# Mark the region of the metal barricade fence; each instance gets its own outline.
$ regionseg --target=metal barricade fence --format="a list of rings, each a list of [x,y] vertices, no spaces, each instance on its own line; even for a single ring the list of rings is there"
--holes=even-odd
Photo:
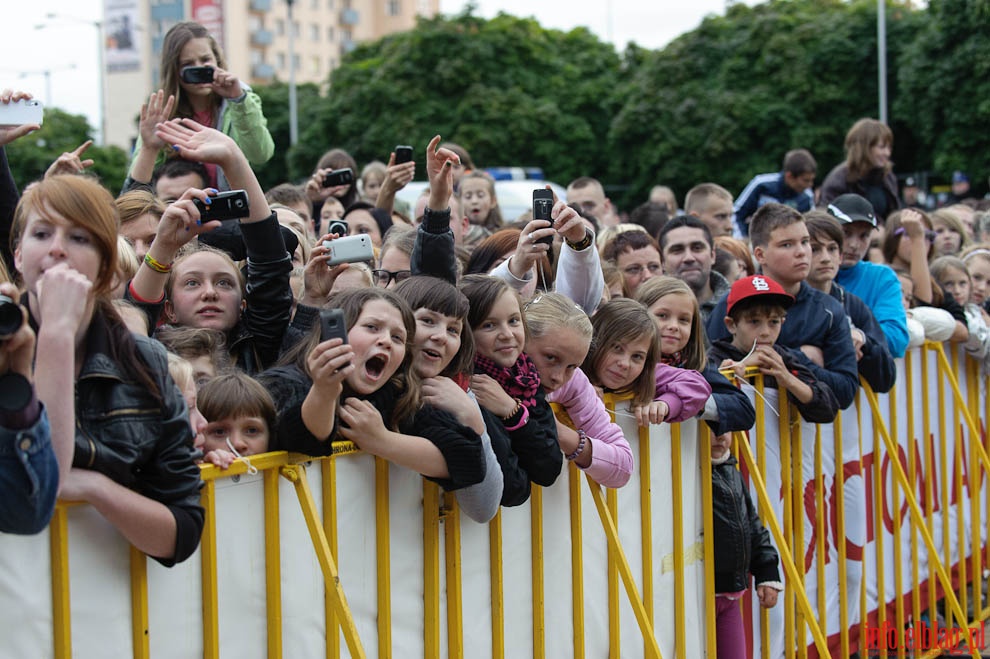
[[[502,511],[487,526],[461,519],[454,496],[413,474],[341,443],[327,459],[277,453],[249,457],[257,476],[241,461],[225,471],[204,466],[203,503],[208,515],[200,549],[188,562],[166,571],[131,547],[90,507],[60,504],[47,533],[31,538],[0,536],[0,597],[4,610],[0,656],[268,657],[369,656],[699,657],[715,655],[709,430],[698,422],[638,429],[623,410],[627,402],[606,397],[634,450],[635,474],[621,490],[603,489],[570,464],[552,488],[534,486],[530,503]],[[774,394],[755,382],[756,426],[732,445],[781,558],[786,591],[770,613],[745,601],[755,657],[864,656],[881,634],[920,623],[974,628],[990,616],[984,582],[990,562],[985,523],[990,505],[990,449],[981,422],[990,412],[985,382],[976,363],[932,343],[900,360],[897,387],[879,397],[864,386],[855,404],[830,426],[803,425],[787,404],[773,407]],[[889,656],[912,656],[901,643]]]

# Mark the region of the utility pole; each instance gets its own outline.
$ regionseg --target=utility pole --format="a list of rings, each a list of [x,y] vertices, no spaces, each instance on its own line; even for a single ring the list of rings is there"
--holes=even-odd
[[[286,0],[288,7],[288,28],[287,32],[288,42],[289,66],[289,111],[290,145],[295,145],[298,140],[298,118],[295,59],[294,48],[294,36],[293,10],[294,0]]]

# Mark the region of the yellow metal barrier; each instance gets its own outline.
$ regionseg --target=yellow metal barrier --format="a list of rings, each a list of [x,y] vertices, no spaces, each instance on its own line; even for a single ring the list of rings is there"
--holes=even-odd
[[[779,550],[786,586],[780,605],[783,616],[754,615],[763,658],[771,656],[771,636],[782,637],[785,656],[848,656],[878,639],[878,629],[892,629],[896,635],[924,621],[934,623],[940,604],[945,606],[945,626],[975,628],[990,617],[983,581],[990,559],[986,530],[990,499],[990,441],[981,422],[990,416],[990,400],[977,364],[932,343],[904,359],[904,377],[884,401],[865,386],[856,405],[841,414],[867,432],[860,445],[873,453],[861,476],[869,479],[871,537],[863,538],[876,569],[858,581],[847,581],[850,562],[847,537],[846,462],[841,421],[833,425],[831,442],[821,428],[802,434],[797,413],[783,400],[778,422],[781,497],[768,490],[768,455],[763,428],[769,428],[765,405],[758,399],[756,431],[734,437],[734,450],[754,489],[759,511]],[[707,427],[695,432],[691,423],[692,458],[698,461],[697,473],[684,471],[686,443],[680,426],[671,426],[669,457],[645,430],[628,437],[639,453],[633,497],[603,488],[569,464],[559,486],[567,495],[534,486],[528,509],[528,538],[512,537],[512,545],[527,541],[531,580],[526,585],[533,657],[563,656],[547,625],[560,585],[547,583],[551,547],[561,547],[562,538],[546,534],[551,520],[567,514],[570,642],[565,656],[584,657],[607,636],[606,647],[613,656],[661,657],[661,640],[673,657],[690,657],[686,601],[704,601],[702,651],[715,657],[712,563],[710,450]],[[266,657],[286,655],[286,602],[283,530],[289,521],[278,492],[281,477],[293,484],[301,516],[323,578],[325,603],[325,657],[346,655],[363,658],[366,650],[344,591],[357,587],[338,572],[340,520],[337,484],[340,461],[360,455],[355,446],[343,444],[330,457],[318,459],[280,453],[251,456],[251,464],[260,471],[264,528],[263,560]],[[465,532],[476,538],[478,526],[462,520],[454,497],[428,482],[422,485],[422,537],[395,536],[389,463],[374,460],[374,563],[374,633],[364,633],[380,657],[391,657],[397,620],[393,617],[395,548],[418,542],[422,550],[422,640],[424,657],[474,657],[479,646],[466,629],[478,621],[465,618]],[[240,460],[226,471],[205,466],[202,500],[207,513],[198,561],[203,657],[221,657],[220,567],[217,524],[218,482],[243,478],[249,466]],[[506,590],[504,510],[485,529],[490,597],[491,656],[504,658],[522,631],[506,621],[519,619],[519,583]],[[47,533],[51,559],[51,640],[55,657],[72,657],[73,635],[70,589],[70,508],[60,503]],[[133,657],[152,657],[155,593],[146,556],[129,550],[130,641]],[[587,573],[592,534],[603,539],[602,579]],[[656,608],[660,576],[672,573],[675,608]],[[705,521],[695,549],[683,512],[697,503]],[[670,461],[669,500],[662,496],[653,469],[659,456]],[[838,603],[830,612],[827,571],[834,569],[839,583]],[[313,463],[322,488],[318,507],[306,473]],[[653,525],[658,505],[670,509],[670,526]],[[691,564],[704,564],[703,584],[686,576]],[[589,618],[589,598],[605,605],[604,617]],[[673,538],[670,554],[657,554],[658,540]],[[633,644],[623,639],[633,619],[638,633]],[[596,515],[584,515],[583,498],[588,496]],[[967,652],[976,658],[982,637],[973,640]],[[889,656],[912,656],[901,644]],[[624,401],[607,398],[610,411]],[[829,566],[832,540],[837,566]],[[937,656],[938,648],[912,655]],[[859,598],[859,616],[849,610]],[[754,388],[766,396],[758,377]]]

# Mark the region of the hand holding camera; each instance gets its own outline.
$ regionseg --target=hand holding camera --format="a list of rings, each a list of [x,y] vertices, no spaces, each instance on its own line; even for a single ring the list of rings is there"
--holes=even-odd
[[[0,376],[9,372],[20,374],[31,382],[33,378],[33,363],[35,344],[35,335],[27,320],[27,312],[17,301],[19,296],[17,288],[11,284],[0,284]]]

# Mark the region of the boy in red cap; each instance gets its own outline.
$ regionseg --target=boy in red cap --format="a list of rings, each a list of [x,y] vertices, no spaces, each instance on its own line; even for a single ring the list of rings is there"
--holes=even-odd
[[[786,292],[780,284],[765,275],[755,275],[735,281],[726,299],[725,325],[732,338],[713,341],[708,353],[709,362],[720,363],[720,369],[732,369],[738,377],[744,377],[746,368],[750,366],[757,367],[764,376],[764,387],[785,390],[805,420],[812,423],[832,423],[839,409],[839,404],[832,390],[815,376],[791,350],[777,343],[787,310],[794,302],[794,297]]]

